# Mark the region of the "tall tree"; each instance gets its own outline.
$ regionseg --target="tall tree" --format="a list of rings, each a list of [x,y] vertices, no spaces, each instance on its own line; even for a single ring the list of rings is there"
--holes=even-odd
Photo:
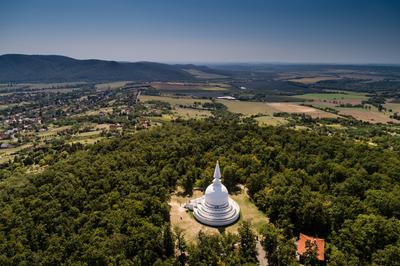
[[[193,192],[193,178],[190,176],[186,175],[183,179],[183,185],[184,193],[187,195],[192,196]]]
[[[163,232],[163,244],[165,252],[166,257],[170,257],[174,255],[174,251],[175,247],[174,242],[174,237],[169,223],[168,223],[164,225]]]
[[[297,265],[296,256],[296,248],[294,240],[286,240],[281,230],[277,228],[272,224],[268,224],[263,228],[262,235],[262,243],[263,247],[266,252],[266,256],[269,265],[274,266],[293,265]]]
[[[222,177],[223,175],[223,181],[225,186],[227,187],[228,191],[236,191],[237,189],[237,187],[236,187],[240,180],[239,181],[240,177],[238,171],[238,167],[237,167],[234,165],[229,165],[224,167]]]
[[[251,228],[251,226],[250,222],[246,221],[244,221],[240,226],[238,232],[239,230],[240,244],[240,255],[242,262],[248,263],[257,263],[257,257],[258,253],[256,249],[256,237]]]
[[[178,249],[177,261],[179,265],[185,265],[187,259],[186,256],[186,250],[187,246],[186,242],[184,238],[184,235],[182,231],[183,230],[178,227],[174,228],[175,233],[176,245],[177,251]]]

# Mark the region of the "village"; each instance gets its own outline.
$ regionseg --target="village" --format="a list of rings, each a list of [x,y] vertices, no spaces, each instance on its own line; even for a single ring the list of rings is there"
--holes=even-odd
[[[160,116],[162,111],[137,104],[140,91],[134,86],[129,86],[117,89],[98,90],[94,85],[80,85],[73,87],[66,85],[64,87],[58,88],[53,91],[40,88],[26,90],[17,86],[13,89],[0,90],[0,163],[6,163],[16,156],[33,147],[42,146],[56,139],[63,140],[67,143],[77,143],[88,144],[96,142],[105,136],[119,134],[123,127],[126,132],[144,129],[150,127],[150,121],[143,116]]]

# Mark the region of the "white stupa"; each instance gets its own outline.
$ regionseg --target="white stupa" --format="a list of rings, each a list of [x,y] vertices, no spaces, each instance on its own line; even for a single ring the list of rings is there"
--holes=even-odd
[[[225,186],[221,182],[221,175],[218,160],[214,172],[214,176],[213,183],[208,186],[203,196],[199,198],[190,201],[185,207],[193,211],[194,217],[200,222],[207,225],[219,227],[220,226],[225,226],[233,223],[237,221],[240,215],[240,207],[234,200],[229,197],[228,191]]]

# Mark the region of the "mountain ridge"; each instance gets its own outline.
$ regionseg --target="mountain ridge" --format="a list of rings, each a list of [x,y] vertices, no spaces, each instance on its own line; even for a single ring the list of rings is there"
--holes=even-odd
[[[185,70],[188,65],[181,64],[173,65],[161,63],[144,61],[136,62],[123,62],[94,59],[76,59],[71,57],[60,55],[37,55],[15,54],[5,54],[0,56],[0,82],[64,82],[81,81],[98,82],[122,80],[147,81],[196,81],[196,77]],[[219,72],[205,66],[189,65],[193,68],[211,73]]]

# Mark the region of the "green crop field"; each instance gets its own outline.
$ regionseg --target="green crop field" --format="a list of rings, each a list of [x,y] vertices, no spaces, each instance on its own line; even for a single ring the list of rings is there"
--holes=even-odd
[[[198,99],[189,98],[179,97],[158,96],[157,96],[141,95],[139,99],[140,99],[141,102],[145,102],[153,100],[162,101],[170,103],[172,105],[187,105],[194,104],[194,102],[199,102],[203,103],[207,102],[211,102],[210,100]]]
[[[130,81],[115,81],[117,82],[101,83],[95,85],[96,89],[100,90],[113,89],[119,88],[125,86]]]
[[[349,92],[350,93],[345,92],[347,93],[311,93],[302,95],[298,95],[294,97],[299,98],[307,100],[357,100],[366,100],[368,97],[364,94]]]

